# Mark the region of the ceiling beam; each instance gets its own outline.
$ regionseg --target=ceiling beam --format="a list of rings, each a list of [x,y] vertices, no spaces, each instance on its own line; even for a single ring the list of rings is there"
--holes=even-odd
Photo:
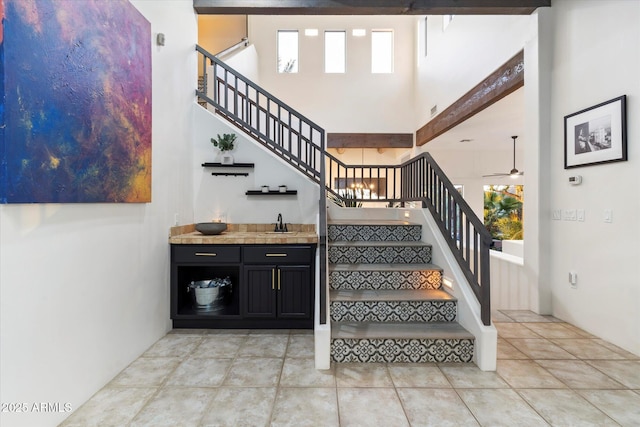
[[[337,148],[341,149],[348,148],[374,148],[378,149],[391,148],[413,148],[413,134],[371,133],[327,133],[327,148]]]
[[[525,70],[524,63],[524,52],[521,51],[513,57],[472,89],[435,117],[416,132],[416,145],[421,146],[463,122],[523,86]]]
[[[445,14],[474,15],[528,15],[534,12],[538,7],[551,7],[551,0],[193,0],[194,9],[200,14],[238,14],[261,15],[441,15]]]

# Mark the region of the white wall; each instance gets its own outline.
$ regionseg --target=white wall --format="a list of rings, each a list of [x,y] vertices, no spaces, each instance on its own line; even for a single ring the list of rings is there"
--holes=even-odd
[[[526,40],[530,16],[487,16],[457,15],[450,23],[446,30],[442,31],[442,16],[427,16],[427,29],[428,53],[425,58],[423,45],[424,17],[416,18],[417,26],[420,34],[417,52],[418,62],[418,73],[416,73],[415,100],[416,119],[415,129],[420,128],[430,120],[430,109],[437,104],[439,113],[462,96],[523,48]]]
[[[553,303],[553,314],[633,352],[640,355],[640,252],[636,249],[640,236],[640,193],[638,189],[640,182],[640,124],[639,120],[640,76],[640,2],[623,0],[601,2],[593,0],[555,0],[552,7],[554,48],[552,69],[551,126],[551,146],[548,170],[551,183],[549,189],[552,209],[585,209],[585,222],[550,221],[551,257],[551,284]],[[628,148],[629,161],[565,170],[563,156],[564,116],[624,94],[628,96],[627,114]],[[583,175],[583,185],[571,186],[566,181],[571,174]],[[578,282],[575,290],[570,287],[567,277],[570,270],[578,272]],[[613,223],[603,223],[604,209],[613,209]]]
[[[424,45],[425,17],[415,17],[418,45],[416,50],[417,60],[417,71],[415,75],[415,108],[416,114],[415,131],[431,120],[430,110],[436,104],[439,114],[522,49],[528,38],[530,16],[475,16],[457,15],[443,32],[442,16],[434,15],[426,18],[427,44],[427,56],[424,55]],[[517,165],[520,170],[527,137],[521,134],[521,124],[516,115],[511,127],[501,124],[502,134],[488,127],[483,119],[469,126],[469,134],[450,136],[444,134],[436,140],[415,149],[416,153],[429,152],[453,182],[464,186],[464,197],[479,217],[483,216],[483,185],[506,183],[522,184],[524,180],[521,176],[518,180],[482,178],[482,175],[510,171],[513,160],[513,155],[510,135],[519,135],[517,146]],[[487,141],[496,139],[505,140],[504,149],[497,148],[494,140],[490,152],[486,148]],[[524,108],[523,92],[519,91],[514,95],[516,108]],[[462,138],[473,139],[467,143],[459,143]]]
[[[223,213],[228,223],[276,223],[277,216],[281,212],[286,223],[298,223],[315,224],[318,213],[319,186],[287,164],[281,161],[256,142],[200,106],[193,105],[194,159],[190,173],[193,177],[194,201],[194,222],[203,222],[210,221],[219,213]],[[211,172],[221,172],[227,169],[202,168],[201,163],[219,161],[218,157],[219,153],[210,142],[211,137],[224,133],[234,133],[239,136],[232,154],[236,163],[255,163],[255,169],[241,169],[227,170],[233,172],[249,172],[248,177],[234,177],[212,176]],[[298,190],[297,196],[245,196],[246,190],[259,190],[262,185],[267,185],[274,191],[280,185],[286,185],[289,190]]]
[[[252,44],[244,48],[239,48],[233,51],[228,57],[224,56],[219,59],[223,60],[228,65],[250,80],[257,84],[260,84],[259,77],[259,60],[255,45]]]
[[[152,24],[152,38],[158,31],[166,34],[166,47],[152,46],[153,88],[153,157],[152,204],[45,204],[0,206],[0,361],[2,402],[33,402],[70,403],[74,410],[138,356],[169,329],[169,248],[166,237],[176,211],[182,217],[192,217],[190,110],[196,85],[195,42],[198,33],[191,0],[154,2],[134,0],[134,4]],[[13,414],[2,412],[0,422],[4,426],[54,426],[70,414],[52,412],[23,414]]]
[[[261,85],[275,95],[330,132],[409,133],[415,131],[412,104],[413,97],[414,45],[413,17],[365,16],[251,16],[249,20],[249,38],[260,54],[260,73]],[[395,53],[394,60],[395,73],[391,74],[371,74],[371,29],[393,29]],[[299,30],[300,50],[299,74],[278,74],[277,69],[276,35],[278,30]],[[324,30],[347,30],[347,57],[346,74],[324,74],[324,35]],[[350,31],[355,28],[367,29],[366,37],[353,37]],[[304,28],[314,28],[320,30],[317,37],[304,36]]]

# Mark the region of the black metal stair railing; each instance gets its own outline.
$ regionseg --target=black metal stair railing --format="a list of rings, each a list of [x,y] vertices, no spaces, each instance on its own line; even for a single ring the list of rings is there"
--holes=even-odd
[[[347,165],[327,152],[326,157],[327,192],[352,205],[356,203],[378,202],[395,203],[421,202],[423,207],[429,209],[448,245],[456,259],[481,306],[481,318],[484,325],[490,325],[490,256],[489,249],[492,239],[486,228],[429,153],[424,153],[409,160],[401,165]]]
[[[213,106],[215,112],[246,132],[268,149],[320,185],[319,215],[320,291],[320,323],[325,324],[327,320],[326,306],[327,300],[327,220],[326,195],[331,194],[336,198],[352,202],[385,202],[389,204],[417,201],[430,211],[480,304],[482,322],[490,326],[490,289],[489,258],[490,234],[429,153],[424,153],[400,165],[347,165],[325,150],[325,130],[200,47],[195,46],[201,57],[204,84],[196,90],[197,97]]]
[[[421,201],[423,207],[429,209],[440,230],[470,286],[480,304],[481,318],[484,325],[491,325],[490,290],[490,255],[489,248],[493,239],[484,225],[449,179],[429,153],[424,153],[401,165],[402,173],[402,201]]]

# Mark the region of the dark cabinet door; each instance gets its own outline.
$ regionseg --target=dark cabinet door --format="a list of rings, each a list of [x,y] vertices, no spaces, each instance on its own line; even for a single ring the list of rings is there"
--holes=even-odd
[[[247,317],[253,317],[272,318],[276,317],[276,289],[277,271],[275,266],[245,266],[245,281],[244,285],[245,293],[244,315]]]
[[[278,266],[276,272],[277,304],[277,316],[280,318],[309,318],[312,312],[311,301],[312,303],[311,293],[310,266],[305,265],[299,266]]]

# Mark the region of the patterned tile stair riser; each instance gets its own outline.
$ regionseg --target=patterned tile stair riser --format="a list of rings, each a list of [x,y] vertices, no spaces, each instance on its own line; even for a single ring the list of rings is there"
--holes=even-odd
[[[331,346],[332,361],[340,363],[405,363],[450,362],[467,363],[472,361],[474,349],[474,340],[469,339],[333,339]]]
[[[344,301],[333,301],[330,306],[331,318],[333,322],[410,322],[452,322],[456,320],[457,306],[456,301],[358,301],[354,302]]]
[[[363,264],[393,264],[397,263],[408,264],[431,263],[431,246],[427,245],[415,246],[329,246],[329,262],[335,264],[340,263]]]
[[[421,241],[421,225],[397,225],[393,226],[373,225],[342,225],[328,225],[328,237],[330,241]]]
[[[332,289],[356,290],[363,289],[381,290],[398,289],[440,289],[441,285],[441,271],[437,270],[424,270],[422,271],[334,271],[330,273],[329,282]]]

